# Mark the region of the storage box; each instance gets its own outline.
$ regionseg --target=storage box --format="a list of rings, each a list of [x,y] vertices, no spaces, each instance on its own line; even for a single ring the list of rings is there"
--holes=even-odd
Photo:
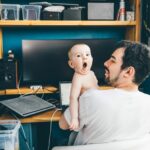
[[[64,9],[64,6],[49,6],[45,8],[44,8],[43,12],[43,16],[42,19],[45,20],[62,20],[62,13]]]
[[[42,19],[45,20],[61,20],[62,18],[62,13],[58,12],[55,12],[43,11],[43,15]]]
[[[20,5],[14,4],[0,4],[0,10],[1,20],[19,20]]]
[[[64,10],[63,15],[63,20],[81,20],[82,18],[82,8],[80,7],[74,7],[72,8],[68,8]]]
[[[88,5],[88,20],[114,20],[114,3],[112,2],[89,2]]]
[[[22,12],[23,20],[40,20],[41,10],[42,6],[38,5],[22,5]]]
[[[4,121],[0,121],[0,150],[19,150],[19,142],[18,133],[20,126],[20,122],[16,120],[2,120]]]

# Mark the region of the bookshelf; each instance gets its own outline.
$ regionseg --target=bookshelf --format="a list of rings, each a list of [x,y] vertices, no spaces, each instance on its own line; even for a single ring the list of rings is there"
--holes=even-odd
[[[115,21],[117,20],[111,21],[101,21],[97,20],[97,21],[86,20],[76,21],[77,20],[71,21],[61,20],[57,21],[53,20],[49,21],[41,20],[34,21],[30,20],[29,21],[19,20],[11,21],[13,20],[0,20],[0,58],[3,58],[4,54],[3,37],[3,32],[4,28],[10,29],[17,28],[25,27],[26,28],[39,28],[39,27],[44,29],[48,27],[49,28],[54,27],[61,28],[66,27],[81,28],[79,27],[86,28],[105,28],[106,31],[107,28],[113,28],[117,31],[115,32],[121,32],[116,29],[122,28],[125,32],[125,34],[124,39],[136,41],[139,41],[140,39],[140,19],[141,21],[140,14],[140,0],[129,0],[130,4],[134,6],[135,10],[135,20],[133,21]],[[18,93],[18,91],[17,89],[11,90],[7,90],[3,92],[3,90],[1,93],[11,94]],[[31,91],[31,89],[27,88],[22,88],[21,91],[22,93]],[[44,92],[48,93],[47,92],[46,89]],[[3,3],[6,1],[4,0],[5,1],[1,3]]]

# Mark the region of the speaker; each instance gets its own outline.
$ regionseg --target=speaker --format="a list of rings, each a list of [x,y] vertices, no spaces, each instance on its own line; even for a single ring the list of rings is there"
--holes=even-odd
[[[17,77],[17,62],[14,60],[5,60],[1,59],[0,62],[0,89],[12,89],[17,87],[18,80]]]

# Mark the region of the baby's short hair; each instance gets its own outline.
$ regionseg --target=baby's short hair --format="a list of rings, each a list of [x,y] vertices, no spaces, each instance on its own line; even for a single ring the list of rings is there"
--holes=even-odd
[[[90,50],[90,48],[87,44],[83,43],[79,43],[74,45],[69,49],[68,54],[68,58],[71,59],[71,54],[72,56],[71,51],[77,47],[78,46],[84,46]]]

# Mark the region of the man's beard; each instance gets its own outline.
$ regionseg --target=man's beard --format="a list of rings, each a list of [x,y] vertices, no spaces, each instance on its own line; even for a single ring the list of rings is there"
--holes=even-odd
[[[119,77],[121,72],[119,72],[117,76],[111,79],[110,80],[110,76],[106,77],[108,78],[105,77],[105,81],[108,85],[115,86],[116,85],[118,80],[119,80]],[[108,68],[107,71],[109,72]]]
[[[115,77],[114,79],[106,78],[105,77],[105,81],[107,84],[112,86],[116,84],[119,78],[119,76]]]
[[[110,82],[109,78],[105,78],[105,81],[107,85],[111,85]]]

